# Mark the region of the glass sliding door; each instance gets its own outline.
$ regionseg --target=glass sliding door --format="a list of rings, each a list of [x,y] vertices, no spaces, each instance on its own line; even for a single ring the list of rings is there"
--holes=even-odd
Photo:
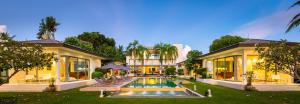
[[[84,80],[88,80],[89,78],[89,74],[90,62],[89,60],[80,58],[67,56],[63,56],[62,58],[61,56],[61,62],[60,73],[60,77],[61,81],[71,81]]]
[[[238,62],[238,61],[240,57],[241,56],[229,56],[231,57],[218,58],[213,60],[214,78],[214,79],[223,80],[238,80],[239,78],[239,74],[241,74],[242,68],[241,70],[242,66],[241,65],[240,66],[241,62]]]

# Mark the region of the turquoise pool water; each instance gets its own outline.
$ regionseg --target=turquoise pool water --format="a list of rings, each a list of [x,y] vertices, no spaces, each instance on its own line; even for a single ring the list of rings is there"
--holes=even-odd
[[[125,88],[176,88],[180,87],[178,86],[171,80],[166,78],[154,77],[147,77],[143,78],[139,78],[136,80],[122,87]]]
[[[128,91],[124,92],[121,92],[116,95],[117,96],[187,96],[187,94],[185,92],[181,91]]]

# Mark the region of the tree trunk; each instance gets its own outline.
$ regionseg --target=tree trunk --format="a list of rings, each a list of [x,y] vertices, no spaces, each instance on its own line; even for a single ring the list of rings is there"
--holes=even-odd
[[[8,82],[13,76],[19,72],[19,70],[14,70],[14,71],[7,79]]]

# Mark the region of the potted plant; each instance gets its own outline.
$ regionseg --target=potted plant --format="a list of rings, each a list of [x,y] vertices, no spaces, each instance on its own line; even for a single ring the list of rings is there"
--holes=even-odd
[[[56,91],[56,88],[54,82],[55,84],[55,78],[51,78],[49,81],[49,85],[47,89],[47,91],[52,92]]]
[[[245,90],[247,91],[251,91],[256,90],[254,86],[252,86],[253,76],[254,72],[252,71],[248,71],[247,73],[246,71],[247,84],[246,83]]]

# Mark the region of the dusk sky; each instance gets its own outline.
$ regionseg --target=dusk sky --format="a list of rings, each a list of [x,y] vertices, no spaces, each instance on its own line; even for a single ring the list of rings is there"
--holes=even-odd
[[[208,48],[213,40],[227,34],[238,35],[248,38],[273,39],[271,40],[287,39],[290,41],[295,41],[300,42],[300,32],[298,27],[288,34],[284,32],[290,19],[300,10],[299,8],[288,9],[296,0],[0,0],[1,7],[0,20],[0,31],[7,30],[11,35],[15,35],[17,40],[29,40],[36,39],[36,34],[38,30],[41,19],[47,16],[54,16],[60,24],[55,34],[57,40],[63,41],[67,37],[77,35],[83,32],[100,32],[115,39],[118,44],[126,46],[130,42],[134,40],[139,40],[143,45],[150,46],[160,42],[173,43],[179,43],[191,46],[194,49],[202,51],[205,53],[208,52]]]

